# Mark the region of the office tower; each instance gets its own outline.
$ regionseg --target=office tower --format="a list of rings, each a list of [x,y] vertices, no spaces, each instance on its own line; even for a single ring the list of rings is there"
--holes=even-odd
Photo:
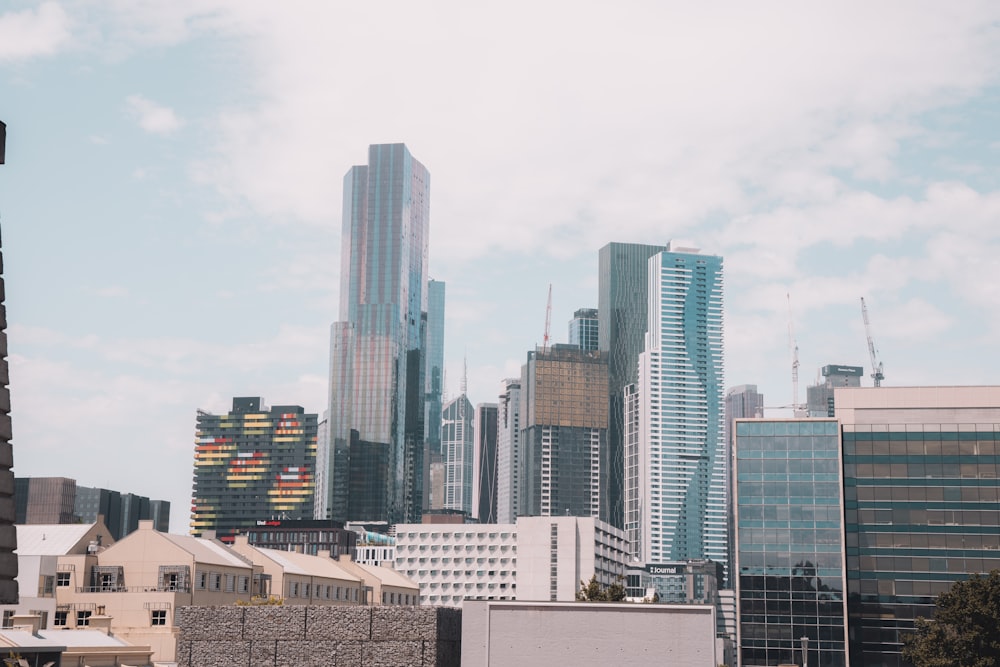
[[[4,285],[2,273],[2,252],[0,252],[0,483],[0,528],[6,527],[0,540],[0,603],[17,603],[18,599],[16,543],[16,536],[11,519],[16,513],[14,494],[13,453],[11,444],[12,432],[10,413],[10,392],[8,386],[7,338],[5,332],[7,324],[6,311],[4,305]],[[6,124],[0,120],[0,165],[5,164]]]
[[[445,404],[442,413],[441,440],[443,452],[444,474],[444,497],[443,508],[463,511],[471,517],[473,504],[474,453],[474,409],[464,393]]]
[[[15,520],[18,525],[33,524],[71,524],[77,522],[74,510],[76,491],[76,481],[70,478],[58,477],[28,477],[15,479],[15,505],[16,509]]]
[[[315,465],[315,487],[313,511],[313,518],[319,520],[328,515],[329,505],[329,496],[321,490],[328,488],[328,474],[330,470],[329,460],[332,453],[330,446],[324,446],[324,443],[329,443],[329,410],[323,412],[323,418],[317,423],[317,451]]]
[[[112,538],[117,541],[137,528],[140,520],[154,519],[158,529],[166,532],[169,526],[169,502],[108,489],[80,486],[73,478],[25,477],[15,479],[16,522],[20,525],[45,524],[93,524],[101,517]]]
[[[792,664],[837,667],[846,665],[846,607],[843,546],[842,485],[838,422],[832,419],[760,420],[736,421],[735,475],[738,480],[734,502],[736,509],[734,579],[737,587],[739,616],[737,645],[741,654],[739,663],[747,667]],[[808,659],[802,657],[803,636],[806,640]]]
[[[521,424],[520,458],[518,468],[518,516],[583,516],[598,517],[601,506],[601,453],[607,448],[607,401],[608,371],[605,359],[599,351],[586,351],[567,344],[558,344],[547,350],[540,348],[528,353],[527,363],[522,367],[520,420]]]
[[[602,500],[601,519],[622,528],[624,520],[623,494],[625,461],[624,454],[624,388],[637,382],[637,366],[647,325],[647,282],[648,260],[654,254],[666,250],[666,246],[654,246],[638,244],[610,243],[599,250],[599,280],[598,325],[599,349],[606,358],[608,367],[608,440],[606,456],[602,456]]]
[[[915,616],[933,617],[935,597],[972,573],[986,573],[1000,567],[1000,387],[925,387],[835,388],[836,415],[842,426],[845,496],[848,614],[851,665],[896,666],[905,664],[900,657],[902,638],[913,629]]]
[[[497,427],[497,523],[512,523],[517,519],[520,451],[520,395],[521,389],[520,380],[516,378],[508,378],[502,381],[502,387],[498,402]]]
[[[368,164],[350,168],[344,180],[339,321],[332,326],[329,421],[331,453],[323,456],[329,466],[325,476],[326,518],[342,520],[418,521],[423,499],[424,461],[425,359],[428,301],[429,173],[402,144],[369,146]],[[385,461],[386,473],[381,489],[371,489],[370,480],[351,477],[363,469],[350,460],[356,456],[380,467]],[[350,490],[360,485],[368,492],[380,492],[385,499],[380,503],[350,504]],[[354,510],[379,508],[378,516],[358,516]]]
[[[441,444],[442,402],[444,386],[444,344],[445,282],[430,280],[428,284],[425,391],[423,496],[422,505],[424,509],[435,507],[431,501],[431,466],[441,462]]]
[[[258,521],[276,519],[306,519],[312,517],[316,447],[317,414],[308,414],[299,406],[277,406],[266,408],[259,397],[235,397],[229,414],[217,415],[199,410],[197,416],[191,532],[195,537],[211,529],[219,539],[231,543],[235,535],[257,525]]]
[[[764,404],[764,396],[758,392],[756,385],[748,384],[730,388],[726,393],[725,402],[725,433],[726,461],[732,461],[734,441],[733,425],[736,419],[745,418],[763,418]],[[733,478],[731,473],[726,475],[727,520],[729,528],[728,551],[727,562],[734,562],[734,550],[733,529],[734,524],[733,505]],[[732,580],[721,583],[727,588],[733,588]]]
[[[576,310],[569,324],[569,344],[574,345],[583,350],[592,351],[599,349],[599,340],[598,331],[599,325],[597,309],[589,308]]]
[[[475,500],[476,515],[481,523],[497,523],[498,504],[497,481],[497,436],[498,404],[482,403],[476,406],[475,435],[476,477],[475,483],[477,490]]]
[[[842,365],[826,365],[821,370],[824,380],[816,385],[807,387],[807,409],[809,417],[833,417],[835,413],[834,398],[834,390],[838,387],[860,387],[860,381],[863,374],[863,367]]]
[[[706,559],[727,564],[726,476],[728,468],[725,458],[723,399],[723,299],[722,258],[671,242],[667,250],[649,258],[648,285],[648,331],[639,363],[635,417],[627,426],[626,440],[635,450],[625,451],[626,459],[637,455],[637,480],[626,488],[626,507],[636,507],[638,520],[626,524],[626,534],[634,540],[633,557],[644,563]]]

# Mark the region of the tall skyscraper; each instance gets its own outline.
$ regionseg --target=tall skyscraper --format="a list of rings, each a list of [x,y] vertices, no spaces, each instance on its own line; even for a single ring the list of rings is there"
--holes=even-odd
[[[527,363],[522,367],[521,390],[521,452],[518,468],[518,516],[583,516],[598,517],[601,505],[601,453],[607,450],[607,364],[600,351],[586,351],[567,344],[557,344],[547,350],[540,348],[528,353]]]
[[[584,350],[590,351],[599,350],[599,337],[598,332],[599,328],[598,311],[592,307],[575,310],[573,318],[569,321],[569,344],[574,345]]]
[[[425,391],[426,395],[425,414],[425,443],[430,451],[440,452],[440,435],[442,400],[444,385],[444,330],[446,285],[443,281],[429,280],[428,288]]]
[[[847,664],[846,606],[843,541],[842,487],[838,422],[831,419],[762,420],[736,421],[735,473],[739,480],[735,501],[736,509],[734,578],[738,592],[740,664],[746,667],[791,664],[842,667]],[[802,657],[803,637],[807,638],[808,661]]]
[[[520,397],[521,389],[520,380],[516,378],[508,378],[502,381],[502,387],[498,402],[497,429],[497,523],[513,523],[518,515],[518,487],[520,455]]]
[[[444,469],[444,508],[462,511],[471,516],[473,503],[474,453],[474,410],[465,393],[446,403],[443,409],[441,435]]]
[[[229,542],[241,531],[257,525],[257,521],[275,519],[307,519],[312,517],[316,447],[317,414],[307,414],[300,406],[277,406],[266,408],[259,397],[236,397],[230,412],[221,416],[198,410],[194,466],[191,533],[197,537],[207,530],[214,530],[219,539]]]
[[[640,562],[651,563],[707,558],[725,565],[728,559],[727,538],[726,477],[728,467],[725,458],[723,392],[723,300],[722,257],[700,254],[699,250],[671,242],[666,251],[655,254],[648,260],[648,330],[643,353],[639,354],[637,420],[626,426],[626,442],[634,443],[636,450],[625,455],[638,457],[636,483],[626,488],[626,507],[637,506],[638,525],[626,524],[626,534],[636,540],[633,554]],[[636,438],[628,437],[634,429]]]
[[[367,165],[351,167],[344,180],[339,321],[332,326],[329,432],[326,483],[326,519],[353,520],[419,521],[423,501],[426,380],[426,356],[428,316],[429,173],[402,144],[370,145]],[[352,489],[362,489],[370,501],[360,504],[351,502]],[[384,482],[363,472],[370,465],[385,470]],[[378,511],[378,516],[360,516],[357,511]],[[381,502],[375,502],[374,493],[382,496]]]
[[[608,369],[609,409],[607,456],[602,455],[601,472],[602,519],[618,527],[624,526],[624,511],[623,496],[625,463],[624,454],[624,388],[637,382],[637,367],[647,325],[647,282],[648,260],[654,254],[666,250],[666,246],[618,243],[610,243],[599,250],[599,281],[598,324],[599,349],[607,360]]]
[[[476,478],[475,513],[481,523],[497,523],[498,503],[497,480],[497,443],[498,405],[494,403],[481,403],[476,406],[475,435]]]

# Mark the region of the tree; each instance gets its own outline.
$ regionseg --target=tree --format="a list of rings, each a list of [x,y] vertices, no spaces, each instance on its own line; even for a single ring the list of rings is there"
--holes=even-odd
[[[615,582],[606,588],[602,587],[596,579],[595,573],[588,582],[581,581],[581,589],[577,593],[575,598],[579,601],[598,601],[615,602],[624,600],[626,596],[626,591],[624,586],[622,577],[618,577]]]
[[[936,600],[934,619],[916,618],[916,632],[904,638],[903,657],[918,667],[1000,667],[1000,570],[994,570],[986,576],[974,574],[964,581],[957,582]]]

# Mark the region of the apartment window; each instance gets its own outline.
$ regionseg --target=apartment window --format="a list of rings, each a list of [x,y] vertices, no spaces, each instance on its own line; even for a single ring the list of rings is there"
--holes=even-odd
[[[289,597],[298,597],[299,591],[299,582],[290,582],[289,587]]]
[[[232,574],[227,574],[225,580],[225,591],[230,593],[235,591],[235,582],[236,576]]]
[[[52,597],[54,594],[54,577],[50,575],[39,575],[39,597]]]
[[[56,583],[57,587],[69,587],[71,584],[71,572],[58,572],[56,576]]]
[[[2,623],[2,628],[12,628],[12,618],[14,614],[14,610],[8,609],[3,610]]]
[[[76,612],[76,626],[79,627],[85,626],[89,626],[91,616],[92,612],[88,610],[81,610]]]
[[[208,573],[200,571],[196,573],[196,588],[200,590],[204,590],[207,586],[208,578]]]
[[[210,581],[211,583],[211,590],[216,591],[220,591],[222,584],[222,575],[219,573],[212,573]]]
[[[64,610],[60,611],[57,610],[54,615],[53,626],[56,627],[63,627],[67,626],[68,620],[68,612]]]
[[[151,626],[167,626],[167,610],[151,610]]]
[[[238,589],[240,593],[249,593],[249,577],[245,576],[239,576],[239,584]]]
[[[309,584],[304,584],[303,587],[303,598],[307,598],[306,599],[310,598],[311,590],[311,585]]]

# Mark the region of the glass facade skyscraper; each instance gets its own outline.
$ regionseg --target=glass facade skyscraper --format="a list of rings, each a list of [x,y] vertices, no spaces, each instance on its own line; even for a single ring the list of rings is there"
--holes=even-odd
[[[583,308],[575,311],[568,328],[569,337],[568,342],[583,350],[592,351],[599,349],[599,323],[597,310],[592,308]]]
[[[442,411],[441,439],[444,468],[444,497],[443,508],[448,509],[461,510],[471,517],[473,498],[474,452],[474,408],[464,393],[446,404]]]
[[[812,667],[842,667],[847,664],[840,445],[836,420],[781,420],[757,419],[736,421],[735,474],[736,481],[734,534],[736,541],[734,569],[739,613],[738,638],[741,665],[745,667],[808,663]],[[802,659],[802,637],[807,638],[808,661]]]
[[[725,457],[723,387],[723,286],[722,257],[700,254],[698,250],[671,243],[667,250],[648,259],[648,323],[643,352],[638,356],[637,402],[629,401],[633,420],[626,424],[627,460],[636,459],[636,476],[625,489],[626,533],[633,542],[633,557],[646,564],[706,558],[724,565],[728,563],[726,489],[727,462]]]
[[[624,504],[623,500],[625,459],[624,448],[625,426],[624,389],[637,381],[638,356],[642,350],[647,324],[647,282],[648,260],[652,255],[668,249],[664,246],[621,243],[610,243],[599,250],[599,281],[598,326],[599,349],[606,359],[608,367],[608,430],[606,451],[601,454],[601,490],[602,504],[600,518],[618,527],[624,526]]]
[[[498,503],[497,471],[498,455],[497,447],[498,405],[494,403],[482,403],[476,406],[475,436],[476,448],[476,515],[480,523],[497,523]]]
[[[327,465],[324,517],[339,520],[419,521],[423,501],[428,297],[429,173],[402,144],[370,145],[367,165],[351,167],[344,180],[339,321],[332,326],[329,437],[330,456],[322,456]],[[386,465],[383,489],[373,489],[369,480],[352,478],[352,474],[369,466],[354,465],[352,456]],[[382,493],[382,502],[353,503],[353,508],[376,508],[380,516],[353,516],[349,490],[364,486],[367,494]]]

